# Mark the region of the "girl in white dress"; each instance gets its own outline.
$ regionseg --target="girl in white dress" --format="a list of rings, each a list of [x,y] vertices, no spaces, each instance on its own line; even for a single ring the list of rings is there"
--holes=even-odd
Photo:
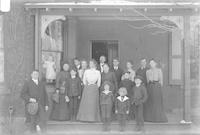
[[[53,56],[49,56],[47,61],[44,61],[44,65],[43,66],[46,70],[46,79],[47,83],[52,83],[56,78],[56,70],[55,72],[56,65],[54,59],[53,61]]]

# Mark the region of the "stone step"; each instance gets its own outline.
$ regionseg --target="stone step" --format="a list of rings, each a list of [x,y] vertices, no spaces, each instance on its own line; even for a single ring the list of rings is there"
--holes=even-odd
[[[101,134],[105,132],[102,132],[102,123],[92,123],[74,122],[59,122],[50,121],[48,124],[47,128],[48,134],[60,134],[58,135],[67,134]],[[176,132],[178,129],[178,131],[189,130],[191,129],[191,125],[189,124],[170,123],[145,123],[145,131],[149,133],[147,134],[152,134],[157,132],[161,133],[164,131]],[[138,133],[134,131],[136,125],[135,122],[128,122],[125,130],[127,134],[128,134]],[[119,135],[119,126],[117,122],[113,122],[111,125],[111,132],[108,133],[116,134],[118,133]],[[105,135],[107,133],[106,131]]]

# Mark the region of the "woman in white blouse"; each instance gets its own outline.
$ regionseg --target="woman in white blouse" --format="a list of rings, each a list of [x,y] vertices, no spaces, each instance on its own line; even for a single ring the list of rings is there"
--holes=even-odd
[[[163,74],[161,69],[157,67],[157,63],[153,60],[151,60],[150,63],[150,69],[146,72],[148,87],[147,85],[148,94],[148,98],[144,106],[144,120],[150,122],[167,122],[167,118],[164,111],[163,102],[163,97],[161,88],[163,85]]]
[[[87,69],[84,73],[83,78],[84,90],[83,88],[82,98],[80,103],[79,112],[78,110],[77,120],[82,121],[90,121],[88,122],[100,121],[100,117],[99,100],[99,89],[101,82],[101,77],[100,70],[99,72],[96,68],[97,64],[95,60],[90,60],[89,65],[89,69]]]

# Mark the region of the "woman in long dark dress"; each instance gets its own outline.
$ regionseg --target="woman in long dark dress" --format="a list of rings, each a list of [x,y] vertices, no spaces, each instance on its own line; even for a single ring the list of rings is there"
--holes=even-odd
[[[77,117],[77,120],[81,121],[92,122],[100,121],[100,116],[99,99],[99,89],[101,82],[101,76],[100,71],[97,70],[96,67],[97,64],[95,60],[91,60],[89,63],[89,67],[91,67],[85,71],[83,77],[83,81],[84,87],[81,100]]]
[[[148,98],[144,105],[144,120],[148,122],[166,122],[168,121],[166,116],[165,113],[163,104],[163,100],[162,89],[161,89],[163,85],[163,76],[162,71],[161,69],[157,67],[157,63],[153,60],[151,60],[150,63],[150,68],[151,69],[147,70],[146,76],[147,74],[147,81],[148,83],[147,88]]]
[[[62,121],[69,120],[70,118],[69,112],[70,114],[69,107],[69,99],[67,95],[67,88],[66,90],[65,85],[67,78],[71,77],[70,76],[69,73],[69,69],[70,67],[68,63],[63,63],[62,70],[63,71],[59,72],[56,78],[56,91],[59,95],[59,102],[57,103],[53,101],[53,106],[52,111],[50,117],[51,120],[55,120]]]
[[[101,75],[101,84],[102,84],[106,81],[110,82],[114,88],[113,91],[114,89],[113,94],[116,95],[116,93],[117,89],[118,91],[118,86],[117,79],[115,75],[115,73],[110,71],[110,68],[108,64],[104,64],[103,67],[103,71]],[[102,87],[101,90],[103,89]]]

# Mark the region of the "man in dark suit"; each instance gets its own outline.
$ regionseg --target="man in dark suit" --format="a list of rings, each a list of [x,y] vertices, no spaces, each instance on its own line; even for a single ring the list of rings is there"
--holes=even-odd
[[[113,72],[114,72],[117,79],[118,87],[119,89],[119,83],[120,85],[122,74],[123,76],[123,71],[119,66],[120,63],[118,58],[114,58],[113,61],[112,73]]]
[[[106,62],[106,57],[102,55],[102,57],[101,55],[99,59],[100,63],[99,66],[99,70],[102,74],[103,70],[103,67]]]
[[[145,85],[145,88],[147,86],[147,82],[146,71],[148,70],[148,66],[147,68],[146,63],[147,63],[145,58],[142,58],[140,62],[140,66],[141,65],[139,69],[136,71],[136,75],[138,76],[138,75],[142,77],[144,79],[142,80],[144,85]]]
[[[45,85],[44,83],[39,81],[39,72],[36,70],[34,70],[31,75],[31,79],[25,82],[25,83],[21,92],[21,97],[25,102],[25,106],[26,118],[30,118],[29,121],[27,121],[30,125],[30,131],[32,132],[36,132],[36,131],[40,132],[41,130],[45,129],[46,122],[45,111],[49,110],[48,109],[48,97],[46,92]],[[28,103],[38,103],[38,110],[36,114],[34,115],[29,114],[27,111],[27,107]]]

